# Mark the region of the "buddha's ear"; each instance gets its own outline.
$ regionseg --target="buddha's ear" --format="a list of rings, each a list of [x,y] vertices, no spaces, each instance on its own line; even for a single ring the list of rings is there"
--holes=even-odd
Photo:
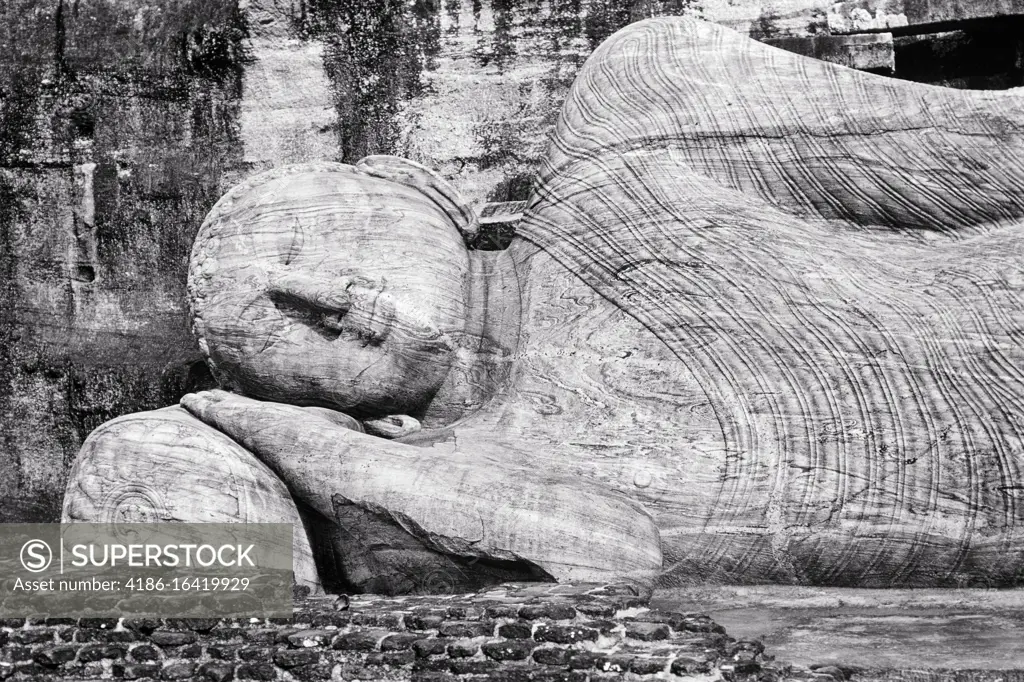
[[[359,170],[369,175],[400,183],[418,190],[436,204],[450,219],[459,231],[468,246],[475,238],[479,229],[478,220],[474,211],[456,189],[436,172],[418,163],[399,157],[387,155],[373,155],[362,158],[356,165]]]

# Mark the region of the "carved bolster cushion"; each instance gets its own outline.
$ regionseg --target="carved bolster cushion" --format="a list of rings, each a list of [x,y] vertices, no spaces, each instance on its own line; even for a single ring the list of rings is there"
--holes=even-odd
[[[198,421],[179,406],[119,417],[98,428],[86,439],[71,471],[62,511],[62,522],[131,523],[183,522],[192,523],[287,523],[293,525],[293,554],[295,582],[316,588],[319,584],[307,536],[298,512],[285,486],[267,466],[227,436]]]

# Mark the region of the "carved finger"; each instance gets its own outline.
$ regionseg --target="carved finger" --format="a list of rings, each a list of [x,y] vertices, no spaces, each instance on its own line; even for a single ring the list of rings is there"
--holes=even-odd
[[[257,400],[220,390],[213,390],[185,395],[179,403],[194,416],[242,444],[244,438],[253,433],[274,433],[274,439],[282,440],[286,443],[273,442],[270,438],[256,439],[248,448],[273,467],[273,461],[264,456],[289,442],[294,442],[312,418],[317,420],[317,427],[329,431],[336,427],[307,412],[302,408]],[[271,426],[281,426],[271,430]]]
[[[367,432],[376,436],[388,439],[395,439],[410,435],[421,430],[421,423],[416,419],[407,415],[393,415],[379,419],[364,421],[363,424]]]

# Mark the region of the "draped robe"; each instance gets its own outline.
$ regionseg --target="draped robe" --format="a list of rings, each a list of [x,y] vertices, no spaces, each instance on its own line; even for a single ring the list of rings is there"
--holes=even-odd
[[[785,53],[711,24],[666,17],[634,24],[603,43],[583,66],[562,111],[519,236],[533,242],[662,339],[697,382],[715,411],[726,453],[712,512],[718,528],[761,526],[780,557],[800,557],[802,565],[783,572],[814,582],[837,584],[954,584],[981,578],[989,585],[1018,582],[1024,561],[1024,297],[1024,252],[1024,93],[953,90],[891,79]],[[713,539],[721,555],[730,554],[728,534]],[[766,505],[750,513],[752,495],[765,491]]]

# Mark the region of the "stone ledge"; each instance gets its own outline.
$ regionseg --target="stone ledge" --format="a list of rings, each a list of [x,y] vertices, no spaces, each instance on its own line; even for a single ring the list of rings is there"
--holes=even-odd
[[[901,34],[911,34],[961,28],[973,24],[1005,20],[1024,16],[1024,0],[913,0],[847,0],[835,4],[827,14],[827,26],[831,33],[855,33],[877,31],[888,31]]]
[[[759,642],[736,641],[706,615],[649,609],[649,594],[629,585],[510,584],[468,595],[386,597],[371,595],[298,599],[292,619],[7,619],[0,622],[0,679],[66,680],[135,679],[274,680],[416,680],[444,682],[463,680],[557,680],[578,681],[614,679],[658,680],[688,677],[744,682],[796,679],[835,682],[837,677],[775,662]]]
[[[856,69],[887,73],[895,72],[895,57],[893,37],[891,33],[875,33],[851,35],[829,35],[802,37],[787,37],[767,39],[762,42],[801,55],[827,61]]]

